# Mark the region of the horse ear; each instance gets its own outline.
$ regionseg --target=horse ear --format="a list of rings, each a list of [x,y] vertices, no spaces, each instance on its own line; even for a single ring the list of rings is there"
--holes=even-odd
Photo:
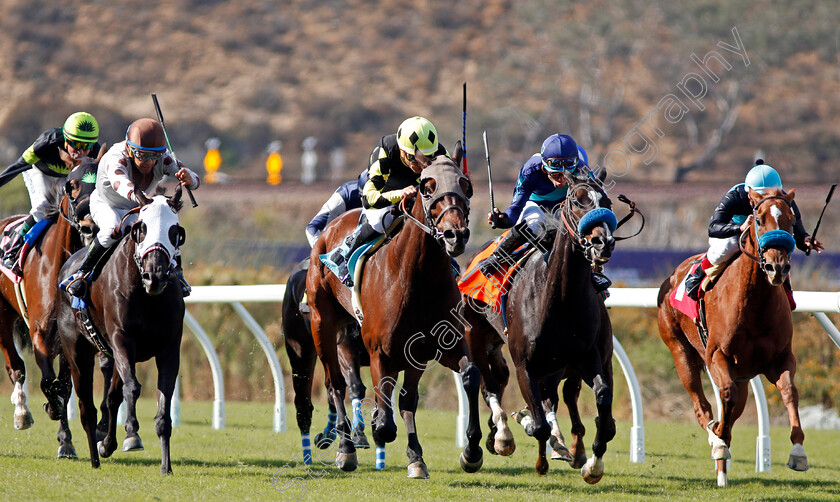
[[[177,212],[180,208],[181,199],[183,190],[182,191],[182,186],[179,182],[175,189],[175,193],[173,197],[168,201],[170,206]]]
[[[430,163],[430,159],[424,154],[415,146],[415,148],[414,155],[416,160],[425,168]]]
[[[762,197],[760,193],[756,191],[751,188],[748,188],[748,193],[750,201],[753,206],[758,202],[760,201]]]
[[[138,244],[142,241],[145,236],[146,230],[145,223],[138,221],[133,224],[130,230],[130,234],[133,241]]]
[[[460,140],[458,140],[455,145],[454,149],[454,153],[451,158],[456,165],[461,169],[463,165],[461,165],[463,158],[463,148],[462,144]]]
[[[795,196],[795,188],[791,188],[783,197],[790,203],[792,202]]]
[[[95,159],[94,160],[94,161],[97,165],[101,159],[106,151],[108,146],[107,142],[101,145],[99,153]]]

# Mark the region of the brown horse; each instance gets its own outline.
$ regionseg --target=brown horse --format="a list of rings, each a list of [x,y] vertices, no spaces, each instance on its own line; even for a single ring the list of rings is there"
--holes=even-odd
[[[714,288],[705,293],[705,306],[708,328],[708,340],[705,344],[694,321],[670,305],[669,294],[687,274],[691,263],[697,256],[683,262],[661,286],[658,299],[658,320],[660,336],[672,352],[679,377],[692,398],[696,417],[701,427],[707,431],[712,449],[712,458],[716,460],[718,486],[727,485],[726,459],[730,458],[731,428],[743,411],[748,397],[748,381],[759,374],[763,374],[777,386],[788,412],[793,446],[788,465],[793,470],[806,470],[808,466],[803,444],[804,436],[798,416],[798,391],[793,381],[796,368],[796,360],[791,350],[792,336],[791,311],[782,285],[790,270],[790,253],[793,248],[792,230],[795,216],[791,207],[795,192],[792,188],[787,195],[777,190],[763,195],[750,189],[749,194],[753,210],[753,223],[741,237],[742,252],[721,274]],[[704,366],[708,369],[720,392],[723,405],[719,422],[714,420],[711,407],[703,392],[702,381]]]
[[[467,226],[471,185],[459,168],[463,151],[458,143],[453,157],[438,156],[431,162],[417,151],[420,161],[428,165],[422,173],[417,197],[400,232],[368,260],[360,287],[364,319],[360,332],[370,357],[377,409],[372,425],[374,441],[387,443],[395,440],[397,431],[390,400],[398,372],[405,371],[399,406],[408,434],[408,477],[428,478],[414,419],[418,402],[418,383],[429,360],[437,359],[447,367],[460,372],[470,403],[470,417],[467,432],[468,443],[461,455],[461,467],[468,472],[476,472],[483,462],[477,411],[480,374],[469,358],[469,351],[462,334],[448,319],[458,313],[460,295],[451,268],[450,256],[462,254],[469,235]],[[321,235],[313,248],[307,282],[312,332],[318,354],[324,367],[330,398],[337,410],[337,432],[340,438],[335,464],[344,471],[353,471],[358,465],[344,406],[346,384],[342,375],[336,348],[336,333],[339,326],[354,321],[350,291],[320,261],[319,256],[339,245],[355,226],[360,213],[353,211],[335,220]]]
[[[23,266],[23,279],[20,298],[16,286],[6,275],[0,274],[0,347],[4,352],[7,372],[15,388],[11,399],[15,405],[14,426],[18,429],[28,428],[34,423],[22,390],[25,380],[25,366],[15,347],[13,339],[13,324],[28,318],[28,333],[31,340],[36,362],[41,372],[40,387],[47,399],[44,408],[50,418],[60,422],[58,437],[58,457],[76,458],[64,408],[70,393],[70,373],[60,356],[58,377],[54,369],[54,359],[62,353],[55,329],[55,305],[58,273],[65,260],[75,251],[81,248],[92,235],[93,222],[89,219],[86,203],[95,185],[84,175],[95,174],[98,159],[83,158],[78,166],[65,152],[61,152],[63,160],[72,171],[65,186],[65,193],[54,206],[55,213],[48,219],[56,219],[43,232],[26,256]],[[22,215],[0,220],[0,228],[4,228]],[[23,307],[19,298],[26,302]]]
[[[570,187],[567,198],[562,204],[560,218],[546,217],[545,232],[525,234],[536,249],[521,265],[507,293],[507,302],[503,318],[500,310],[465,296],[464,301],[470,303],[465,315],[469,326],[466,333],[474,360],[482,372],[484,397],[492,412],[490,419],[491,435],[487,441],[487,449],[503,455],[511,455],[516,447],[507,422],[507,416],[500,404],[509,376],[507,364],[500,351],[506,340],[515,366],[520,389],[532,416],[518,415],[527,434],[536,438],[539,450],[536,470],[541,476],[547,472],[546,443],[549,439],[556,454],[551,457],[569,461],[573,468],[581,468],[581,474],[588,483],[597,483],[603,475],[603,458],[607,443],[615,436],[615,427],[611,412],[613,378],[611,325],[603,300],[592,286],[592,267],[602,265],[608,261],[615,243],[612,232],[617,225],[610,201],[599,184],[583,182]],[[593,444],[594,455],[588,462],[582,439],[585,431],[576,405],[582,380],[595,390],[598,413],[596,438]],[[559,399],[556,388],[564,378],[564,397],[572,423],[573,442],[569,451],[554,417]],[[556,234],[552,243],[546,238]]]
[[[306,277],[310,261],[308,257],[294,268],[287,282],[282,305],[282,322],[285,344],[291,367],[295,397],[296,419],[302,438],[304,464],[312,463],[310,432],[313,408],[311,398],[314,371],[317,355],[311,332],[309,313],[301,311],[299,306],[306,290]],[[366,388],[361,380],[360,366],[370,366],[370,358],[362,342],[357,323],[348,323],[341,328],[337,341],[337,350],[342,373],[349,386],[350,400],[365,400]],[[330,447],[335,437],[335,408],[330,401],[329,406],[330,419],[323,432],[319,432],[314,439],[315,444],[320,450]],[[358,421],[359,425],[353,428],[353,443],[358,448],[370,448],[364,432],[360,406],[355,412],[354,423]],[[384,468],[384,451],[382,461],[377,463],[377,468]],[[384,448],[384,444],[378,444],[377,447]]]
[[[82,326],[67,294],[60,294],[57,304],[57,324],[65,356],[70,366],[80,408],[81,423],[86,433],[93,467],[99,467],[99,456],[108,457],[116,450],[116,416],[118,408],[124,397],[127,405],[126,437],[122,449],[136,449],[140,444],[136,414],[136,402],[141,391],[135,372],[136,363],[154,358],[158,372],[158,411],[155,418],[155,430],[161,441],[161,473],[170,474],[171,401],[179,369],[180,349],[185,308],[181,289],[174,270],[173,256],[185,239],[184,229],[178,224],[177,212],[181,207],[181,186],[178,185],[174,196],[170,200],[159,194],[149,203],[131,211],[139,213],[127,237],[114,245],[113,252],[91,285],[87,302],[91,320],[113,353],[115,371],[108,392],[108,431],[104,440],[97,445],[96,426],[96,409],[93,404],[92,390],[93,357],[99,350]],[[59,278],[67,277],[78,268],[84,252],[77,252],[62,267]]]

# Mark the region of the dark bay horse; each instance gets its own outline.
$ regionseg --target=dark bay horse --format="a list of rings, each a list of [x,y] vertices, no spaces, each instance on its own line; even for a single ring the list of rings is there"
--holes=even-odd
[[[417,152],[418,159],[429,166],[422,171],[417,197],[402,228],[391,241],[368,260],[360,288],[364,320],[361,327],[361,335],[370,357],[372,378],[376,397],[376,413],[372,422],[373,436],[376,441],[388,443],[395,440],[397,431],[390,400],[398,372],[405,371],[399,406],[408,434],[408,477],[428,478],[428,470],[423,460],[414,417],[418,402],[418,384],[428,361],[436,359],[452,370],[460,372],[470,404],[470,417],[467,432],[468,443],[461,455],[461,467],[468,472],[477,472],[483,461],[477,410],[480,375],[470,358],[463,332],[450,318],[458,315],[460,295],[451,268],[450,256],[461,255],[469,235],[467,226],[471,185],[459,168],[463,151],[458,143],[453,157],[438,156],[432,162]],[[353,471],[358,465],[344,405],[346,383],[341,372],[337,350],[337,327],[354,321],[350,291],[319,261],[319,256],[338,245],[355,226],[360,213],[353,211],[335,220],[321,235],[313,248],[307,282],[312,333],[316,349],[324,367],[330,398],[337,410],[337,433],[341,437],[335,464],[344,471]]]
[[[793,331],[790,306],[782,286],[790,271],[790,254],[795,246],[792,231],[795,216],[791,206],[796,191],[792,188],[787,194],[777,191],[761,194],[750,189],[749,195],[753,210],[752,223],[741,237],[742,253],[723,271],[714,287],[705,293],[708,339],[706,345],[702,341],[695,322],[670,304],[669,295],[673,289],[678,287],[696,256],[684,261],[661,286],[658,298],[658,321],[660,335],[672,353],[680,379],[693,400],[695,414],[699,424],[708,433],[719,486],[727,485],[726,459],[730,458],[731,430],[734,423],[744,410],[748,396],[748,381],[762,373],[777,386],[788,412],[793,446],[788,465],[792,470],[805,471],[809,467],[803,445],[804,435],[798,415],[798,392],[793,380],[796,369],[796,360],[791,349]],[[711,407],[703,392],[702,381],[704,366],[708,369],[720,391],[722,407],[720,422],[714,420]]]
[[[131,450],[140,443],[136,413],[136,401],[140,394],[140,386],[135,373],[135,363],[154,358],[158,372],[158,411],[155,418],[155,430],[161,441],[161,473],[170,474],[171,400],[179,368],[180,346],[185,308],[181,289],[173,269],[173,254],[184,243],[185,231],[178,223],[177,213],[181,207],[181,189],[179,184],[171,200],[159,194],[148,204],[136,209],[137,221],[131,225],[129,235],[115,245],[113,252],[91,285],[88,304],[92,321],[111,349],[115,363],[115,370],[108,392],[108,433],[103,441],[96,443],[96,409],[93,404],[92,391],[93,359],[98,350],[76,318],[69,295],[60,294],[57,308],[57,322],[65,356],[70,366],[79,403],[81,423],[86,433],[93,467],[99,467],[99,456],[108,457],[116,450],[116,414],[124,397],[127,404],[126,436],[123,447]],[[73,255],[61,270],[60,277],[64,278],[77,269],[84,255],[80,252]]]
[[[25,257],[23,269],[23,280],[19,287],[4,274],[0,274],[0,347],[4,352],[7,372],[15,388],[11,400],[15,404],[14,425],[18,430],[32,426],[33,419],[27,405],[23,387],[25,380],[25,369],[23,361],[15,348],[13,337],[14,322],[22,323],[26,320],[36,362],[41,372],[40,387],[48,401],[43,406],[50,418],[59,421],[58,457],[75,458],[76,454],[72,444],[70,430],[67,423],[65,406],[71,391],[69,370],[61,357],[61,348],[55,325],[55,307],[58,274],[62,265],[71,254],[88,243],[92,233],[93,224],[87,209],[87,201],[93,188],[98,159],[83,157],[78,165],[64,152],[60,152],[70,171],[63,195],[53,194],[57,201],[49,218],[56,220],[46,228]],[[23,216],[15,216],[0,221],[1,229]],[[59,355],[59,374],[55,374],[54,361]]]
[[[302,312],[299,306],[306,289],[306,276],[310,261],[307,257],[293,269],[287,282],[282,307],[282,323],[285,343],[292,371],[297,423],[302,437],[304,462],[308,464],[312,461],[310,434],[313,408],[311,398],[314,371],[317,355],[310,327],[309,312]],[[364,400],[366,391],[360,375],[360,366],[370,366],[370,358],[361,339],[357,323],[347,323],[338,331],[337,350],[342,373],[349,386],[349,393],[351,400]],[[329,435],[330,424],[326,433],[319,433],[315,438],[315,445],[321,449],[327,449],[332,443],[335,434]],[[353,440],[355,447],[369,448],[363,429],[357,426],[353,431]],[[333,426],[336,412],[335,408],[330,401],[329,405]],[[377,454],[377,468],[384,468],[384,455],[381,460]],[[377,444],[377,448],[384,448],[384,444]]]
[[[492,411],[490,420],[492,441],[488,436],[487,447],[505,455],[513,454],[515,444],[507,424],[506,414],[500,404],[510,371],[500,351],[506,335],[520,388],[532,415],[521,422],[528,434],[537,440],[539,450],[536,469],[541,476],[547,472],[546,443],[550,438],[554,450],[575,468],[581,468],[581,474],[588,483],[597,483],[603,475],[603,457],[607,444],[616,434],[611,410],[613,381],[611,324],[603,300],[592,286],[592,267],[604,265],[609,259],[615,243],[612,233],[617,223],[609,199],[597,182],[585,182],[572,185],[560,209],[559,220],[547,214],[545,232],[531,233],[529,239],[537,249],[521,265],[507,293],[507,303],[503,318],[499,311],[471,298],[463,298],[470,305],[465,314],[468,324],[466,333],[472,356],[482,373],[484,398]],[[576,405],[582,380],[594,389],[598,412],[596,436],[593,445],[593,457],[587,461],[582,439],[585,431]],[[572,420],[573,442],[569,453],[554,417],[559,399],[556,388],[564,378],[563,396]],[[546,238],[556,234],[552,243]]]

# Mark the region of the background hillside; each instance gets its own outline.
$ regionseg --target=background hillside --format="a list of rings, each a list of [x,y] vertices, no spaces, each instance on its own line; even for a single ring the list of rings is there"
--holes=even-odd
[[[601,163],[609,151],[622,150],[633,163],[627,170],[616,156],[605,163],[628,180],[713,180],[748,167],[758,149],[793,182],[816,182],[837,174],[832,165],[840,155],[840,76],[838,72],[840,11],[833,2],[808,0],[792,3],[760,0],[655,2],[650,0],[577,2],[488,0],[399,2],[350,0],[273,2],[265,0],[215,1],[68,1],[57,4],[24,0],[4,0],[0,25],[0,162],[9,163],[45,128],[55,127],[73,110],[90,110],[102,122],[104,139],[113,144],[134,118],[154,115],[149,93],[159,94],[176,151],[191,164],[200,168],[207,137],[222,138],[223,170],[237,178],[264,178],[265,148],[271,140],[281,139],[288,178],[298,172],[302,138],[316,136],[323,171],[331,148],[345,147],[348,175],[362,169],[372,145],[409,115],[422,114],[435,122],[447,147],[461,137],[461,84],[468,82],[468,145],[474,172],[482,163],[481,131],[487,129],[499,178],[513,178],[525,156],[537,150],[542,138],[555,131],[571,132]],[[679,97],[689,110],[670,123],[656,107],[669,94]],[[702,60],[712,50],[724,57],[708,64],[717,84],[692,61],[692,53]],[[733,29],[740,36],[745,58],[720,46],[739,47]],[[691,102],[677,87],[682,82],[689,93],[706,96]],[[693,72],[705,80],[705,91],[699,81],[684,80]],[[645,152],[645,137],[633,133],[635,125],[652,143]]]

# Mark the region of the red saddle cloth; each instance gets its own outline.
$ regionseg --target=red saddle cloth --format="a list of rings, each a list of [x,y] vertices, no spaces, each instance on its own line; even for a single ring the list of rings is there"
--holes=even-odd
[[[687,274],[679,283],[677,287],[673,289],[669,295],[669,300],[672,306],[689,317],[696,322],[699,317],[699,311],[698,302],[690,298],[686,293],[686,287],[685,282],[687,277],[692,273],[701,265],[699,261],[691,266]],[[703,295],[704,291],[700,287],[699,295]]]
[[[505,270],[496,269],[490,277],[485,276],[479,268],[479,264],[493,253],[507,232],[495,240],[472,259],[458,283],[461,293],[484,303],[493,308],[495,312],[500,314],[502,310],[501,297],[509,291],[512,280],[518,268],[518,263],[512,265]]]
[[[18,273],[22,270],[23,260],[24,260],[29,247],[25,245],[19,254],[17,264],[12,271],[0,264],[0,271],[15,283],[20,283],[23,275]],[[5,229],[13,229],[25,219],[25,217],[11,222],[3,231],[2,239],[0,239],[0,250],[4,250],[8,248],[13,237],[12,234],[7,233]],[[0,251],[0,256],[2,255],[2,251]]]

